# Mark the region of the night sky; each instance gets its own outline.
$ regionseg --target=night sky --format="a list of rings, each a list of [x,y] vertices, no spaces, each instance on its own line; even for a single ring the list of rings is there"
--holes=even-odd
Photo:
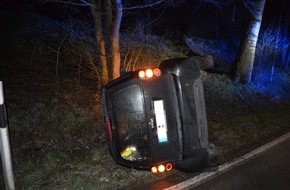
[[[142,10],[126,11],[125,9],[122,25],[122,29],[129,27],[133,24],[143,19],[145,23],[151,23],[151,32],[155,33],[159,35],[163,35],[169,31],[185,33],[189,33],[196,30],[199,33],[203,33],[207,31],[198,31],[201,28],[208,27],[208,30],[213,30],[214,24],[218,22],[224,31],[224,35],[231,35],[236,32],[241,30],[241,26],[246,24],[247,18],[249,15],[248,11],[240,5],[236,5],[234,20],[232,17],[234,11],[233,6],[218,8],[210,4],[205,4],[201,5],[193,0],[188,0],[183,5],[176,7],[156,7]],[[21,0],[15,1],[5,0],[0,2],[0,11],[23,12],[35,12],[57,19],[66,19],[68,15],[79,17],[90,17],[89,10],[85,7],[77,7],[69,6],[61,7],[57,4],[53,3],[40,3],[36,0],[29,1],[27,0]],[[287,0],[282,0],[278,1],[274,0],[267,0],[265,8],[262,27],[265,25],[277,25],[280,17],[282,8],[284,8],[284,14],[283,16],[282,23],[284,26],[289,19],[289,12],[285,11],[286,10],[290,10],[290,2]],[[146,20],[148,17],[150,21]]]

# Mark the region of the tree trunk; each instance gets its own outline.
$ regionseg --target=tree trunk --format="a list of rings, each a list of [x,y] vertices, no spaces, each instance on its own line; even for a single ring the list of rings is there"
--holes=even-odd
[[[81,0],[77,2],[76,1],[68,0],[63,1],[61,0],[54,0],[54,2],[59,2],[76,6],[89,6],[93,18],[95,29],[95,35],[97,48],[97,53],[99,58],[99,62],[101,66],[101,81],[102,85],[106,84],[107,82],[120,76],[120,67],[121,63],[120,48],[120,42],[119,35],[123,12],[122,0]],[[151,1],[144,1],[144,4],[133,6],[126,9],[128,10],[146,8],[155,6],[160,4],[166,2],[166,0],[153,0]]]
[[[289,26],[290,15],[288,14],[287,13],[287,9],[290,5],[290,2],[288,1],[282,1],[284,2],[284,6],[281,11],[284,16],[285,14],[285,19],[284,17],[285,23],[285,25],[282,36],[283,35],[285,39],[285,44],[282,45],[282,51],[281,64],[284,71],[287,71],[289,67],[290,57],[290,48],[289,43],[290,39],[289,32]]]
[[[114,0],[114,1],[116,5],[115,14],[115,18],[113,26],[112,31],[110,38],[111,46],[112,66],[112,78],[114,79],[120,76],[120,64],[121,60],[120,53],[120,48],[119,35],[120,27],[122,19],[122,0]]]
[[[290,52],[289,47],[285,53],[286,54],[285,58],[284,62],[285,60],[284,66],[284,70],[287,71],[288,71],[290,63]]]
[[[240,49],[237,55],[236,63],[234,72],[235,72],[234,76],[234,80],[235,82],[239,82],[246,83],[251,82],[251,78],[252,74],[255,55],[256,46],[262,20],[263,12],[266,0],[257,0],[255,5],[253,9],[252,15],[247,33],[244,39],[241,44]]]
[[[97,48],[97,52],[99,55],[99,60],[101,67],[101,84],[103,85],[109,82],[109,74],[107,61],[106,54],[105,42],[104,37],[102,32],[101,5],[101,0],[96,1],[96,2],[93,0],[89,1],[91,2],[92,6],[90,6],[90,10],[94,20],[95,31],[95,35]]]

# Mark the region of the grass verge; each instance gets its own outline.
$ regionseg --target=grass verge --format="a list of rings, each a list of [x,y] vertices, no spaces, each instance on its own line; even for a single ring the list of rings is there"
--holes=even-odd
[[[235,153],[240,151],[243,149],[247,150],[248,149],[260,145],[265,142],[286,132],[290,129],[289,122],[290,124],[290,106],[289,102],[285,102],[278,104],[270,105],[260,108],[256,108],[248,113],[244,113],[230,116],[231,117],[223,118],[218,121],[213,121],[209,120],[209,135],[210,139],[214,144],[222,149],[226,157],[232,157]]]

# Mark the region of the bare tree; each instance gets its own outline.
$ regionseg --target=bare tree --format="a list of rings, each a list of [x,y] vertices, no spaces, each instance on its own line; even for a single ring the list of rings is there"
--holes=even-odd
[[[127,10],[140,9],[151,7],[159,5],[178,5],[187,0],[150,0],[152,1],[145,0],[139,1],[138,5],[135,1],[109,0],[43,0],[49,2],[53,2],[72,5],[73,6],[84,6],[89,7],[89,9],[94,21],[95,31],[95,35],[97,46],[97,52],[99,56],[99,62],[101,66],[101,83],[105,84],[109,81],[116,78],[120,76],[120,65],[121,61],[120,50],[120,30],[122,19],[123,14],[123,10]]]
[[[251,82],[253,67],[255,56],[256,46],[262,21],[264,7],[266,2],[266,0],[256,0],[255,2],[253,1],[247,1],[247,5],[248,9],[251,13],[251,17],[246,35],[245,36],[240,45],[240,48],[236,58],[236,60],[234,68],[234,80],[235,82],[239,82],[246,83]]]
[[[52,48],[53,47],[48,47],[49,49],[55,53],[56,53],[56,61],[55,61],[56,63],[55,68],[56,84],[56,91],[58,94],[59,90],[59,69],[60,59],[61,49],[67,37],[67,33],[66,32],[60,43],[57,47],[56,49]]]
[[[97,1],[89,0],[90,4],[89,3],[90,11],[91,13],[93,18],[95,30],[95,34],[96,44],[97,45],[96,49],[99,56],[98,55],[99,60],[98,60],[101,66],[101,83],[104,84],[108,82],[109,80],[109,75],[107,57],[106,50],[106,46],[102,30],[103,29],[102,16],[101,5],[100,1]]]
[[[256,46],[262,21],[264,7],[267,0],[244,0],[241,1],[250,13],[251,14],[251,18],[245,35],[241,42],[238,54],[237,54],[233,69],[233,77],[235,82],[249,83],[251,80],[255,55]],[[228,6],[230,5],[234,7],[232,20],[234,20],[235,8],[235,4],[239,1],[233,0],[196,0],[202,3],[211,3],[217,7]]]
[[[278,33],[276,43],[276,60],[277,62],[281,61],[281,67],[286,71],[288,70],[290,59],[290,55],[289,40],[290,42],[289,35],[289,25],[290,15],[286,13],[290,4],[289,1],[283,0],[282,0],[282,4],[280,13],[279,24],[277,27],[278,29]],[[282,27],[282,22],[284,19],[285,25],[283,29]],[[281,59],[279,59],[279,51],[281,51]],[[278,39],[279,41],[279,37],[281,39],[279,42],[282,42],[279,47]]]

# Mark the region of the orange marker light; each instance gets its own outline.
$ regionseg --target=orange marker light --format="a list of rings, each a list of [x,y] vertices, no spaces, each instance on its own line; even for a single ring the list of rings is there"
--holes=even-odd
[[[147,69],[146,72],[146,77],[151,78],[153,77],[153,71],[151,69]]]
[[[161,70],[159,68],[155,68],[153,71],[154,75],[157,77],[159,77],[161,74]]]
[[[157,173],[158,169],[157,171],[157,167],[153,166],[151,169],[152,174],[153,173]]]
[[[144,78],[145,77],[145,73],[142,69],[141,71],[139,71],[138,75],[140,78]]]
[[[163,165],[159,165],[158,167],[158,171],[161,173],[165,171],[165,166]]]

